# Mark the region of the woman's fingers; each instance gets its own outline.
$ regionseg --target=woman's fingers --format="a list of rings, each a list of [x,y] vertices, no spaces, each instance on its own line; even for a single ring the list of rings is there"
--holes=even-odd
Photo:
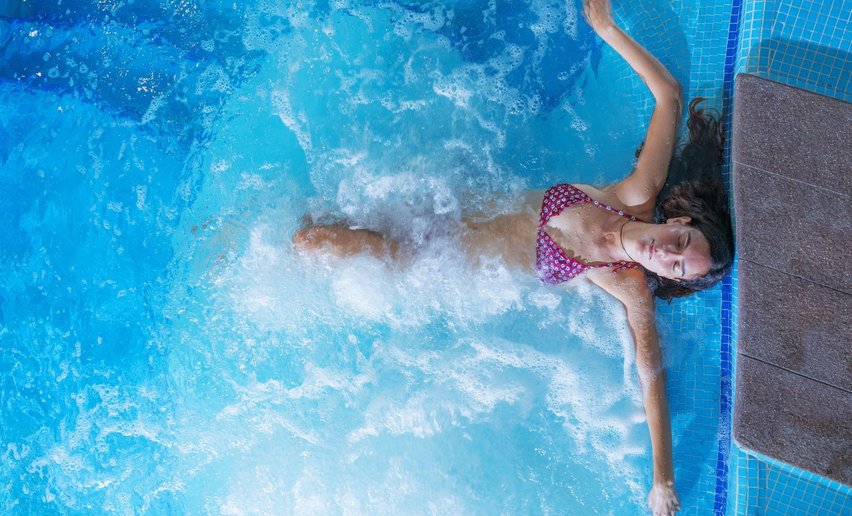
[[[583,13],[587,21],[596,31],[612,23],[612,19],[611,6],[609,0],[584,0]]]

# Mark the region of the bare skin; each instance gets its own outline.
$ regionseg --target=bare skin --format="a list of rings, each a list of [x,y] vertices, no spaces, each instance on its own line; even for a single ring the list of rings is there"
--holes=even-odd
[[[589,264],[631,261],[664,277],[679,280],[703,276],[710,268],[709,243],[698,230],[687,225],[689,217],[671,219],[663,224],[652,224],[656,199],[665,182],[669,163],[675,147],[681,108],[681,87],[664,66],[613,23],[609,0],[585,0],[583,9],[587,22],[641,77],[656,100],[643,148],[635,167],[625,179],[606,188],[575,184],[591,198],[637,216],[639,220],[631,221],[587,203],[567,208],[541,228],[570,256]],[[671,515],[680,510],[673,470],[670,420],[653,298],[641,269],[634,268],[615,273],[606,269],[589,270],[583,274],[623,304],[634,343],[637,366],[652,445],[653,463],[653,485],[648,497],[649,507],[654,515]],[[458,232],[458,244],[474,265],[484,257],[501,259],[506,266],[525,273],[534,273],[538,222],[544,191],[532,191],[524,195],[516,212],[497,216],[489,220],[464,219]],[[310,226],[295,233],[294,243],[301,251],[330,254],[339,257],[366,254],[394,263],[403,263],[418,252],[377,232],[338,225]]]
[[[315,254],[325,254],[340,258],[364,254],[387,260],[394,261],[401,258],[401,246],[398,242],[374,231],[363,229],[354,229],[342,224],[309,226],[298,231],[293,238],[293,243],[298,249]]]

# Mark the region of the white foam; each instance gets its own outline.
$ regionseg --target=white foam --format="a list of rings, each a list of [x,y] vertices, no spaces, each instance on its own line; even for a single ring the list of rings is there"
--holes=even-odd
[[[541,288],[531,291],[527,297],[530,304],[539,308],[547,309],[550,311],[554,311],[560,304],[561,300],[560,296],[558,296],[550,289]]]
[[[481,104],[485,102],[503,106],[508,113],[515,114],[529,115],[529,101],[515,88],[510,86],[506,77],[524,61],[524,51],[519,45],[507,44],[501,53],[489,59],[484,63],[465,63],[454,68],[448,73],[436,72],[432,74],[432,87],[435,93],[451,100],[457,108],[467,111],[479,121],[481,126],[493,131],[495,127],[503,124],[502,119],[498,125],[495,120],[486,120]]]
[[[380,320],[392,310],[390,292],[394,287],[386,265],[378,260],[370,258],[360,257],[348,261],[341,267],[340,272],[332,285],[336,300],[339,305],[366,317],[371,320]]]
[[[362,222],[375,228],[389,231],[395,236],[410,236],[415,233],[425,231],[435,216],[448,216],[455,217],[459,210],[459,203],[446,179],[431,175],[425,170],[430,166],[421,159],[415,159],[407,165],[408,171],[395,173],[379,170],[373,173],[374,168],[367,161],[360,161],[348,171],[347,176],[340,182],[337,195],[337,202],[341,209],[351,220]]]
[[[151,101],[148,107],[142,117],[139,124],[144,125],[156,119],[157,113],[165,104],[166,95],[162,93],[161,95],[154,97]]]
[[[310,155],[312,148],[310,132],[307,127],[307,121],[305,115],[297,113],[293,110],[288,92],[284,90],[277,90],[272,93],[271,101],[276,113],[284,125],[296,136],[301,148],[305,151],[306,155]]]
[[[546,34],[552,34],[557,32],[562,18],[562,10],[557,6],[548,2],[538,1],[533,1],[531,7],[532,11],[536,14],[537,20],[530,25],[530,30],[538,37],[542,37]]]
[[[400,6],[395,4],[386,4],[385,8],[392,10],[395,14],[394,33],[395,34],[408,42],[411,38],[418,28],[427,30],[433,32],[440,30],[444,25],[446,21],[446,15],[442,7],[438,6],[434,7],[431,11],[425,12],[411,10],[407,10]]]
[[[146,205],[147,193],[147,185],[137,185],[135,188],[136,198],[136,202],[135,204],[138,210],[144,210]]]
[[[578,22],[579,14],[576,3],[572,0],[566,0],[564,4],[564,16],[562,24],[563,31],[576,40],[578,36]]]
[[[560,105],[561,108],[569,114],[570,120],[570,127],[578,132],[587,132],[589,128],[588,124],[578,115],[573,106],[571,102],[563,101]]]
[[[479,421],[488,418],[499,404],[514,406],[521,411],[532,403],[536,391],[543,387],[547,409],[564,420],[564,428],[578,448],[579,455],[575,458],[597,471],[605,467],[608,478],[619,478],[632,487],[635,497],[643,494],[638,482],[644,462],[638,459],[647,454],[647,437],[641,405],[626,392],[618,374],[603,373],[608,360],[592,352],[569,356],[546,354],[520,342],[511,342],[491,337],[487,342],[478,338],[461,341],[457,347],[439,352],[407,350],[396,347],[385,351],[378,357],[385,365],[408,376],[429,378],[428,384],[410,383],[408,389],[414,389],[399,401],[384,397],[371,404],[364,416],[364,425],[349,432],[347,438],[352,444],[386,435],[406,434],[424,438],[443,432],[447,426]]]

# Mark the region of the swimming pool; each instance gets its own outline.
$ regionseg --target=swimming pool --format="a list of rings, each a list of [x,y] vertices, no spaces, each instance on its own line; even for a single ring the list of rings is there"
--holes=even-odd
[[[582,25],[577,2],[296,2],[181,2],[0,3],[4,66],[0,72],[0,157],[2,161],[0,351],[3,370],[1,497],[6,512],[56,512],[535,513],[641,514],[650,477],[649,445],[622,317],[607,317],[613,302],[589,288],[573,287],[565,296],[491,264],[470,276],[440,237],[440,227],[467,212],[504,209],[512,193],[573,177],[601,184],[624,176],[652,107],[640,81]],[[659,308],[668,366],[677,480],[685,514],[705,514],[726,505],[726,427],[721,350],[724,291],[720,288]],[[722,2],[694,1],[621,7],[616,14],[629,31],[669,66],[690,94],[721,108],[732,9]],[[288,241],[306,213],[318,220],[338,217],[414,240],[433,237],[429,253],[404,274],[363,258],[335,267],[295,260]]]

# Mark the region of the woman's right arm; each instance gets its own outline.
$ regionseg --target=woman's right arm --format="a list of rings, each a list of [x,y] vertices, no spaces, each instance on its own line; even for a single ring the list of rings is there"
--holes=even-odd
[[[680,508],[674,482],[670,417],[665,385],[666,379],[655,321],[654,299],[639,268],[616,273],[606,270],[588,271],[588,276],[593,282],[618,299],[626,309],[628,325],[634,341],[635,359],[652,446],[653,484],[648,497],[648,503],[653,515],[673,516]]]
[[[653,210],[653,205],[659,192],[665,184],[669,163],[676,144],[681,105],[681,93],[679,84],[662,64],[613,22],[610,0],[584,0],[584,12],[587,20],[596,33],[620,55],[643,80],[656,100],[655,108],[647,131],[646,138],[635,169],[630,176],[616,185],[612,190],[626,206],[642,208],[649,207]]]

